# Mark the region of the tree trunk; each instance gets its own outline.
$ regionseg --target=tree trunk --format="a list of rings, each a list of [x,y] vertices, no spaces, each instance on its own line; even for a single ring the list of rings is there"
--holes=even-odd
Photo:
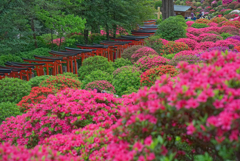
[[[97,24],[94,25],[90,28],[92,28],[91,32],[92,30],[92,33],[100,33],[100,29],[99,25],[95,25]]]
[[[113,37],[116,38],[116,34],[117,26],[115,23],[113,26]],[[116,13],[114,11],[114,19],[116,22]]]
[[[163,0],[162,3],[162,19],[164,20],[171,16],[174,16],[174,5],[173,0]]]
[[[53,30],[51,28],[51,50],[53,50]]]
[[[35,28],[34,23],[34,19],[32,17],[31,22],[31,29],[33,32],[33,37],[35,41],[35,48],[38,48],[36,37]]]
[[[109,27],[107,23],[106,25],[106,37],[108,41],[109,39]]]
[[[113,37],[116,38],[117,25],[113,25]]]
[[[84,30],[84,40],[85,44],[88,44],[88,33],[89,31],[85,29]]]

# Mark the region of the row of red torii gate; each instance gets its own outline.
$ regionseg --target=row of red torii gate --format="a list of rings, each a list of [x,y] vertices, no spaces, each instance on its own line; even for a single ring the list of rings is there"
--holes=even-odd
[[[122,36],[118,38],[111,38],[111,41],[103,41],[99,44],[89,45],[76,44],[78,48],[73,48],[65,47],[65,50],[59,51],[49,51],[50,56],[42,56],[34,55],[34,59],[30,60],[30,59],[21,58],[27,63],[11,62],[6,62],[4,66],[0,66],[0,79],[7,77],[11,77],[18,78],[29,81],[33,75],[33,71],[36,71],[37,76],[48,75],[55,75],[63,73],[63,66],[66,66],[66,71],[78,74],[78,66],[77,61],[79,58],[82,62],[83,60],[89,57],[96,56],[102,56],[108,58],[108,61],[113,61],[118,58],[121,58],[121,54],[123,50],[128,48],[134,45],[144,45],[144,39],[152,35],[154,35],[157,29],[156,20],[150,20],[144,22],[144,26],[139,27],[139,30],[132,30],[132,35]]]

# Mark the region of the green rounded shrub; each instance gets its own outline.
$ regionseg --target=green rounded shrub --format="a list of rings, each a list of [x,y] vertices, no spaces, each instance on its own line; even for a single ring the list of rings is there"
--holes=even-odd
[[[120,73],[125,70],[132,71],[134,74],[134,72],[138,72],[142,73],[142,72],[138,67],[134,66],[125,66],[121,67],[117,69],[113,72],[113,77],[114,77]]]
[[[181,15],[176,15],[178,16],[171,17],[169,18],[173,18],[185,29],[187,29],[188,26],[187,26],[185,18]]]
[[[37,76],[32,78],[28,81],[28,83],[31,87],[35,87],[39,86],[41,82],[49,78],[51,76],[49,75],[45,75],[41,76]]]
[[[122,70],[122,71],[115,75],[113,81],[113,83],[112,83],[115,88],[116,92],[116,94],[120,96],[123,95],[124,91],[125,91],[129,88],[127,87],[132,87],[136,89],[139,89],[140,87],[140,77],[141,73],[139,72],[134,72],[130,70]]]
[[[201,2],[196,2],[196,6],[199,6],[197,7],[201,6]]]
[[[234,36],[228,33],[222,33],[221,36],[223,39],[224,40],[229,37]]]
[[[157,25],[159,25],[162,21],[162,15],[160,15],[160,19],[157,19],[156,24]]]
[[[233,11],[234,10],[228,10],[224,12],[223,15],[226,15]]]
[[[172,41],[182,38],[185,38],[186,36],[186,30],[187,26],[184,18],[182,17],[175,16],[174,18],[173,16],[166,19],[159,24],[158,29],[155,34],[156,36],[160,36],[162,38],[167,40]],[[185,22],[185,26],[184,24]]]
[[[160,36],[151,36],[147,38],[145,40],[144,38],[145,46],[147,46],[153,49],[157,52],[159,53],[161,51],[159,50],[163,48],[163,43]]]
[[[165,54],[161,56],[170,60],[177,54],[174,53],[172,54]]]
[[[91,72],[89,75],[85,76],[83,80],[82,79],[83,87],[84,89],[86,85],[91,82],[99,80],[105,80],[111,83],[113,78],[112,74],[110,74],[106,72],[100,70],[96,70],[96,71]]]
[[[82,65],[78,71],[79,75],[79,79],[82,80],[83,80],[85,76],[89,75],[92,71],[101,70],[99,71],[104,71],[108,73],[112,73],[114,70],[114,68],[112,64],[113,64],[112,62],[108,62],[108,59],[104,57],[100,56],[93,56],[95,57],[90,57],[84,60]]]
[[[138,92],[138,90],[133,87],[127,87],[127,90],[123,92],[123,95],[126,95]]]
[[[4,102],[0,103],[0,124],[4,121],[5,121],[6,118],[13,116],[21,115],[20,109],[19,108],[15,103],[7,102]]]
[[[218,1],[217,4],[218,6],[222,5],[222,1]]]
[[[119,58],[118,59],[117,58],[113,64],[113,67],[116,69],[121,67],[124,66],[132,65],[132,63],[129,59]]]
[[[7,102],[18,103],[22,98],[23,97],[29,94],[31,90],[31,86],[27,83],[29,82],[16,78],[9,78],[7,77],[1,80],[0,81],[0,91],[1,89],[0,96],[0,103],[3,102]]]
[[[194,23],[194,25],[193,23],[191,27],[196,28],[200,29],[198,28],[204,28],[209,27],[209,26],[203,23]]]
[[[121,57],[125,59],[129,59],[130,60],[132,55],[139,49],[143,47],[144,46],[139,45],[135,45],[133,46],[128,48],[124,50],[121,56]]]
[[[62,74],[58,74],[57,76],[63,76],[74,79],[79,80],[78,77],[78,76],[79,75],[68,72],[66,72]]]

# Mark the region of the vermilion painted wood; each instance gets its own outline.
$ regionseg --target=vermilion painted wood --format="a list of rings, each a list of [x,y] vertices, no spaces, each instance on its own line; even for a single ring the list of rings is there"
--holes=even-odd
[[[81,49],[67,48],[66,46],[66,49],[65,47],[66,51],[77,52],[80,50],[81,51],[85,51],[77,56],[80,57],[82,62],[83,62],[83,60],[89,57],[91,57],[97,55],[97,49],[92,49],[94,50],[88,51],[88,52]]]
[[[77,48],[78,47],[82,49],[97,49],[97,53],[96,55],[107,57],[109,61],[113,61],[113,56],[114,50],[113,52],[114,48],[113,46],[107,46],[105,47],[101,45],[91,45],[93,46],[89,45],[83,45],[77,44]]]
[[[64,59],[57,57],[45,57],[34,55],[35,59],[46,61],[47,60],[52,62],[47,62],[45,67],[47,68],[46,73],[47,71],[47,75],[51,75],[49,73],[49,68],[52,68],[52,75],[56,75],[59,74],[58,70],[56,70],[60,68],[60,74],[64,73],[62,71],[62,63],[66,63],[62,61]]]
[[[48,60],[40,59],[42,60],[38,59],[34,60],[26,59],[23,58],[24,61],[31,63],[44,63],[46,64],[42,67],[45,67],[47,70],[46,69],[47,75],[49,75],[49,68],[54,68],[55,60]],[[40,75],[44,75],[44,71],[43,70],[40,74],[39,72]]]
[[[13,67],[19,69],[28,69],[27,72],[29,75],[29,80],[32,76],[33,72],[32,71],[34,70],[34,66],[26,66],[15,64],[8,62],[6,62],[5,65],[7,67]]]
[[[56,57],[62,57],[64,61],[65,60],[66,60],[68,65],[67,66],[69,67],[68,71],[72,70],[71,71],[73,74],[73,70],[75,67],[75,74],[77,74],[77,62],[76,60],[81,58],[77,57],[78,55],[78,53],[74,53],[70,52],[71,53],[67,52],[55,52],[52,51],[48,53]],[[73,66],[73,61],[75,62],[75,66]],[[72,66],[69,66],[70,65]]]
[[[35,70],[37,72],[37,76],[40,76],[44,74],[44,72],[43,68],[45,64],[43,63],[37,63],[39,64],[33,63],[35,64],[29,63],[25,63],[11,62],[7,62],[9,63],[22,66],[25,67],[27,67],[32,66],[30,67],[34,66],[36,68],[32,69]]]
[[[23,79],[23,76],[25,76],[28,82],[29,80],[29,73],[27,68],[23,69],[22,69],[11,67],[0,66],[1,69],[10,69],[13,73],[12,72],[13,77],[17,77],[21,79]],[[32,72],[31,74],[33,74]]]

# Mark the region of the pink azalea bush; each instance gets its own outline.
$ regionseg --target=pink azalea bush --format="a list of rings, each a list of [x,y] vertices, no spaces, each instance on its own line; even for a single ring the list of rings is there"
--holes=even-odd
[[[217,27],[218,25],[218,24],[214,22],[211,22],[207,24],[209,27]]]
[[[60,155],[58,151],[54,150],[51,148],[44,146],[38,146],[33,149],[27,149],[23,146],[14,146],[8,143],[2,143],[4,144],[0,144],[0,159],[3,161],[24,161],[37,160],[52,161],[79,161],[80,159],[79,157],[71,156]]]
[[[201,42],[210,41],[215,43],[216,41],[223,40],[223,37],[219,36],[221,35],[216,35],[212,34],[214,35],[209,35],[204,37],[204,38],[201,39]]]
[[[231,38],[226,39],[226,41],[229,41],[232,45],[236,46],[240,46],[240,41],[236,39],[229,37]]]
[[[198,36],[202,34],[203,32],[199,29],[194,28],[190,27],[188,28],[187,29],[187,33],[189,33],[195,36]]]
[[[190,51],[182,51],[178,53],[173,57],[176,58],[180,56],[194,55],[195,55],[203,51],[204,50],[194,50]]]
[[[158,53],[153,49],[149,47],[143,47],[139,49],[131,56],[131,61],[133,62],[137,62],[137,60],[144,56],[153,55],[158,55]]]
[[[102,91],[103,90],[108,91],[112,93],[115,93],[115,88],[112,84],[105,80],[99,80],[95,81],[88,83],[85,87],[86,90],[94,90],[92,89],[97,88]]]
[[[109,121],[109,125],[115,122],[119,116],[118,110],[118,106],[120,103],[119,99],[110,94],[95,93],[95,91],[76,90],[72,89],[67,89],[60,92],[56,95],[48,95],[47,99],[41,101],[41,104],[37,104],[25,114],[14,117],[7,118],[0,126],[0,142],[4,141],[12,143],[12,144],[25,145],[30,148],[35,146],[39,143],[41,144],[44,140],[44,139],[56,134],[68,134],[73,130],[78,128],[83,127],[91,123],[100,123],[105,121]]]
[[[223,26],[220,31],[220,33],[228,33],[234,35],[239,35],[239,29],[233,26]]]
[[[228,4],[232,2],[232,0],[222,0],[222,4]]]
[[[207,52],[202,55],[207,61],[207,65],[189,65],[183,61],[177,66],[181,73],[175,78],[170,78],[164,75],[149,89],[145,88],[136,93],[127,96],[131,103],[124,107],[122,107],[120,112],[122,117],[118,121],[113,127],[114,135],[113,141],[105,147],[99,150],[98,155],[106,160],[156,160],[156,158],[164,160],[175,153],[175,158],[179,160],[187,160],[186,157],[187,150],[178,147],[178,141],[176,141],[176,137],[182,138],[180,142],[186,143],[192,150],[188,156],[193,160],[195,155],[207,153],[210,158],[217,160],[234,160],[239,157],[239,136],[240,130],[239,121],[240,117],[239,113],[240,109],[240,88],[239,83],[240,75],[239,71],[240,67],[240,58],[234,53],[225,54],[212,51],[214,52]],[[226,154],[226,146],[228,148]]]
[[[196,23],[193,21],[187,21],[186,23],[189,28],[190,26],[191,28],[192,24]]]
[[[195,48],[195,50],[205,50],[213,46],[214,44],[214,42],[201,42],[197,44]]]
[[[200,35],[199,34],[198,41],[199,42],[201,42],[202,39],[207,36],[215,35],[215,34],[208,33],[204,33]],[[217,36],[218,35],[216,35],[216,36]]]
[[[156,67],[163,65],[165,65],[169,60],[161,56],[155,55],[148,55],[150,56],[145,56],[139,59],[134,65],[142,70],[143,72],[151,68]]]
[[[214,11],[216,10],[212,9],[208,12],[211,13],[216,12]]]
[[[228,47],[230,45],[239,46],[240,41],[233,39],[229,39],[225,40],[220,40],[216,42],[216,43],[211,46],[214,47],[221,47],[219,46],[224,47]]]
[[[161,42],[162,40],[163,45],[165,45],[170,41],[160,38]]]
[[[198,42],[193,39],[187,38],[181,38],[175,41],[176,42],[184,42],[185,43],[193,50]]]
[[[112,130],[110,125],[107,121],[97,124],[91,124],[81,129],[75,130],[71,133],[66,135],[60,134],[54,135],[49,138],[45,139],[43,143],[44,146],[50,146],[52,150],[53,149],[58,151],[62,154],[66,155],[67,156],[79,156],[80,159],[83,160],[88,157],[91,160],[95,160],[97,161],[97,159],[94,152],[99,152],[97,151],[108,144],[112,141],[113,135]]]
[[[187,38],[197,41],[198,39],[198,37],[192,34],[188,33],[186,33]]]
[[[201,32],[206,33],[210,31],[212,31],[220,33],[221,27],[205,27],[207,28],[203,28],[199,29]]]
[[[53,44],[57,44],[55,45],[59,46],[61,42],[62,44],[65,40],[65,38],[63,36],[61,39],[59,38],[53,40]]]

